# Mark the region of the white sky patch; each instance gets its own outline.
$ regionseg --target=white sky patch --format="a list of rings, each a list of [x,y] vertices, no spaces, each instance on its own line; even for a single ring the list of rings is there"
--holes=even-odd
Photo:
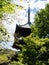
[[[38,7],[39,9],[43,8],[41,9],[45,8],[46,3],[47,5],[46,1],[42,1],[44,2],[40,1],[36,3],[35,2],[35,7]]]
[[[30,8],[33,9],[34,7],[38,7],[39,9],[44,8],[45,8],[45,6],[47,3],[47,1],[43,1],[33,2],[31,0],[30,4]]]
[[[33,22],[34,20],[35,13],[31,12],[30,14],[31,18],[30,16],[30,21]]]

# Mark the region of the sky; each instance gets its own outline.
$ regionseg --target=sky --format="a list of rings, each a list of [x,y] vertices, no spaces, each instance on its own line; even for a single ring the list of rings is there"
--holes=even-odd
[[[21,10],[23,12],[20,12],[20,15],[24,16],[25,19],[27,16],[28,5],[27,1],[29,1],[30,5],[30,10],[31,10],[30,14],[30,18],[32,19],[30,19],[32,23],[34,20],[34,16],[36,12],[42,8],[45,8],[45,6],[48,2],[49,4],[49,0],[20,0],[22,1],[18,0],[14,0],[15,4],[17,4],[22,6],[27,10],[25,12]]]
[[[8,31],[9,32],[13,34],[14,33],[16,28],[16,24],[21,24],[21,25],[25,24],[28,20],[27,16],[29,15],[27,15],[28,9],[28,3],[27,2],[28,0],[20,0],[22,1],[18,0],[13,0],[12,2],[15,4],[22,6],[23,6],[24,9],[18,10],[18,8],[15,9],[15,13],[10,16],[6,16],[9,18],[2,24],[4,24]],[[46,4],[49,3],[49,0],[29,0],[30,7],[30,21],[33,22],[34,21],[34,17],[37,11],[39,11],[42,7],[42,9],[45,8]],[[9,22],[11,22],[12,21],[11,25]]]

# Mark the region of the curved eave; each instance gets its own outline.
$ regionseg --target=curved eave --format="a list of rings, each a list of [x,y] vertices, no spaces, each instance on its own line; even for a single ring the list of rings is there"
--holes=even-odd
[[[26,28],[30,29],[32,27],[28,24],[24,25],[16,25],[21,28]]]

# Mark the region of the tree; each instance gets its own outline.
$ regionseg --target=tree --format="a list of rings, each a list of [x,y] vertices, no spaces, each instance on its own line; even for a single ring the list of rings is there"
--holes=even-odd
[[[19,61],[23,63],[25,65],[48,65],[49,63],[49,56],[48,58],[49,54],[48,51],[49,53],[49,39],[47,38],[39,39],[41,38],[35,37],[33,39],[32,35],[27,36],[29,37],[23,38],[23,39],[25,43],[26,44],[22,45],[22,51],[20,55],[19,53]]]
[[[34,25],[37,30],[37,34],[40,38],[45,37],[46,37],[47,34],[49,34],[49,4],[47,4],[45,8],[46,9],[41,9],[41,10],[37,12],[35,16],[33,25]],[[33,26],[32,29],[33,28],[34,28]],[[33,33],[33,29],[32,30]]]
[[[15,5],[11,3],[11,0],[0,0],[0,42],[5,41],[7,41],[9,36],[9,35],[6,29],[2,23],[3,14],[6,13],[14,13],[14,11]]]
[[[11,0],[0,0],[0,18],[4,17],[3,16],[3,13],[13,13],[14,11],[14,9],[15,5],[11,3]]]

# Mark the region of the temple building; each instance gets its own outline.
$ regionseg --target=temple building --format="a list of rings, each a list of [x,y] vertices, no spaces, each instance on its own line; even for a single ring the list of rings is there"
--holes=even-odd
[[[17,25],[16,23],[16,28],[15,32],[14,37],[15,38],[13,46],[14,48],[22,50],[21,44],[22,45],[26,43],[22,40],[21,36],[25,37],[29,35],[30,35],[31,31],[31,27],[30,24],[31,26],[30,17],[30,5],[28,3],[28,22],[26,24],[22,25]]]

